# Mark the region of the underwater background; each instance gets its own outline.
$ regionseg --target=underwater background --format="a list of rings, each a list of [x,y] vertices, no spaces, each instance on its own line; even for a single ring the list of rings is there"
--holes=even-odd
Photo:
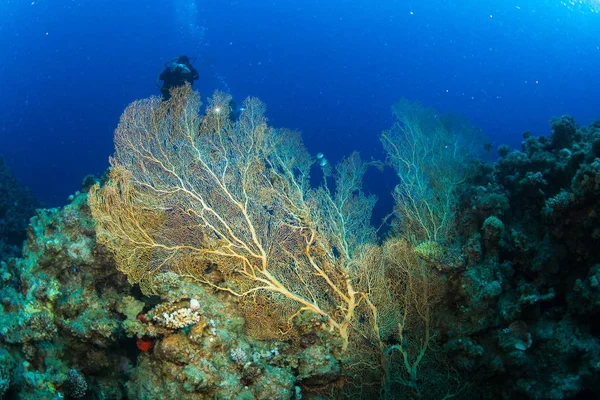
[[[401,97],[417,100],[442,112],[459,112],[487,132],[496,148],[500,143],[519,146],[521,132],[546,133],[550,117],[569,114],[585,125],[597,117],[600,87],[596,66],[600,65],[600,17],[596,1],[377,1],[235,1],[211,2],[179,0],[134,2],[57,1],[26,1],[4,0],[0,12],[1,43],[0,153],[14,172],[48,206],[60,205],[87,173],[101,174],[113,149],[112,133],[125,106],[135,99],[161,94],[154,84],[166,61],[183,53],[193,58],[201,79],[194,85],[204,98],[217,89],[228,91],[239,102],[248,95],[260,97],[267,105],[271,124],[302,130],[310,152],[323,152],[333,161],[357,149],[366,157],[382,157],[377,135],[391,123],[390,106]]]
[[[0,5],[0,373],[0,399],[594,399],[600,397],[600,16],[600,1],[356,1],[172,1],[4,0]],[[159,75],[174,58],[187,54],[200,77],[193,85],[174,88],[168,101],[160,99]],[[221,113],[235,101],[236,113]]]

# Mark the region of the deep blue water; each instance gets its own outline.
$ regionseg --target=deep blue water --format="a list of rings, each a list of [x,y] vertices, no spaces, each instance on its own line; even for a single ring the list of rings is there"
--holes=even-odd
[[[549,135],[549,118],[570,113],[583,125],[600,117],[600,1],[564,2],[551,0],[497,1],[467,0],[373,1],[295,0],[259,1],[115,0],[1,0],[0,7],[0,153],[17,176],[49,207],[64,204],[67,196],[77,190],[84,175],[102,173],[113,150],[112,135],[124,106],[135,99],[160,94],[154,82],[165,61],[181,54],[196,56],[200,80],[195,86],[205,98],[215,89],[228,90],[238,102],[250,94],[265,100],[272,125],[301,129],[310,152],[323,152],[332,161],[357,149],[367,157],[382,157],[378,134],[392,123],[390,106],[402,97],[420,101],[443,112],[462,112],[475,124],[485,129],[495,145],[506,143],[518,148],[523,131]],[[386,180],[384,194],[395,182]]]

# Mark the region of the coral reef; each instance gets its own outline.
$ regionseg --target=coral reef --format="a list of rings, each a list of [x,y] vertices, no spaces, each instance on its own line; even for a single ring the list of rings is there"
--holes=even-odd
[[[0,287],[0,347],[11,354],[17,367],[12,370],[11,383],[7,391],[9,397],[28,398],[57,398],[69,391],[72,398],[83,394],[84,384],[90,391],[107,394],[111,398],[122,398],[123,386],[118,380],[120,368],[128,352],[119,348],[122,316],[114,309],[122,295],[119,291],[130,291],[129,286],[121,284],[108,256],[95,245],[93,224],[86,199],[87,194],[78,194],[70,204],[60,209],[40,209],[31,220],[22,258],[9,260],[0,265],[2,280]]]
[[[256,398],[287,399],[299,395],[304,380],[308,387],[325,387],[338,377],[339,365],[312,370],[299,377],[296,371],[304,355],[288,343],[275,341],[260,342],[247,335],[242,317],[233,296],[208,292],[204,286],[169,272],[158,274],[152,282],[157,294],[151,297],[142,296],[115,267],[112,257],[96,244],[93,222],[87,202],[87,193],[76,193],[70,204],[62,208],[39,210],[30,225],[23,258],[1,263],[0,308],[0,394],[8,398],[56,399],[63,398],[147,399],[182,398]],[[326,333],[314,336],[313,346],[328,344]],[[323,348],[323,356],[333,359],[330,345]]]
[[[598,195],[600,123],[596,122],[588,127],[577,127],[570,116],[551,120],[552,137],[535,137],[525,132],[522,151],[510,151],[505,145],[497,149],[500,157],[493,167],[480,168],[480,175],[462,193],[464,204],[459,211],[462,231],[457,241],[461,244],[466,268],[457,271],[453,307],[446,316],[445,334],[448,338],[445,347],[454,361],[455,366],[473,376],[478,398],[498,398],[499,388],[504,388],[502,398],[560,399],[573,398],[577,395],[597,397],[600,389],[596,378],[600,366],[599,327],[594,316],[597,311],[597,284],[595,279],[600,255],[598,243]]]
[[[121,120],[113,169],[98,182],[90,176],[62,208],[38,209],[29,224],[21,258],[4,258],[0,263],[0,399],[314,399],[337,398],[425,399],[543,399],[596,398],[600,393],[600,326],[595,317],[600,310],[600,205],[600,122],[580,128],[570,116],[552,119],[549,139],[525,133],[521,152],[500,145],[498,161],[488,165],[475,161],[476,150],[455,143],[459,131],[470,137],[479,132],[462,121],[443,117],[431,123],[432,110],[404,100],[393,107],[397,123],[381,137],[391,165],[399,177],[393,223],[387,238],[379,238],[368,222],[375,199],[362,193],[361,180],[367,166],[355,153],[334,167],[323,167],[323,184],[311,188],[307,174],[313,161],[295,132],[268,128],[262,103],[248,99],[246,111],[235,124],[215,111],[229,98],[216,92],[204,114],[191,115],[177,100],[198,100],[185,88],[173,94],[169,109],[154,99],[134,103]],[[158,127],[176,131],[172,137],[137,137]],[[442,145],[421,150],[431,141]],[[448,148],[465,150],[445,154]],[[408,136],[412,143],[399,145]]]

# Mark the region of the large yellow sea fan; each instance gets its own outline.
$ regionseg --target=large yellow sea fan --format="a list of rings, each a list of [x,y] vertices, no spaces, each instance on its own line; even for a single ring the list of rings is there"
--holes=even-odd
[[[133,102],[125,111],[115,132],[115,154],[109,179],[103,187],[95,186],[90,192],[89,203],[97,223],[98,241],[113,252],[119,269],[127,275],[130,282],[139,283],[144,293],[153,293],[152,278],[161,272],[170,271],[235,295],[244,302],[249,313],[268,311],[279,322],[289,324],[306,313],[315,315],[332,332],[338,332],[346,349],[358,307],[370,302],[364,292],[355,289],[350,267],[360,262],[362,246],[373,241],[374,229],[368,224],[375,200],[361,193],[361,185],[366,166],[355,153],[337,167],[335,192],[324,185],[316,189],[309,187],[309,173],[312,162],[298,132],[282,129],[275,130],[267,125],[264,104],[254,97],[244,101],[245,110],[235,122],[223,119],[217,110],[229,97],[219,92],[210,100],[205,115],[200,114],[200,97],[188,87],[172,90],[171,99],[165,103],[155,98]],[[203,265],[214,265],[224,279],[216,283],[205,274]]]

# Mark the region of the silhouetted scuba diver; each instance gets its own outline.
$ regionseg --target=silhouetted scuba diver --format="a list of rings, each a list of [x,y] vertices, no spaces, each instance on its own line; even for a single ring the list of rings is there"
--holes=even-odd
[[[183,86],[186,82],[192,85],[195,80],[199,79],[198,72],[192,65],[188,56],[179,56],[168,61],[165,65],[165,69],[157,78],[157,85],[160,89],[162,94],[163,100],[167,101],[170,97],[170,89],[176,87]],[[158,84],[158,79],[163,81],[162,87]]]
[[[243,107],[239,109],[238,109],[236,104],[234,100],[230,100],[228,105],[229,111],[229,118],[231,122],[235,122],[238,118],[241,111],[243,111]]]

